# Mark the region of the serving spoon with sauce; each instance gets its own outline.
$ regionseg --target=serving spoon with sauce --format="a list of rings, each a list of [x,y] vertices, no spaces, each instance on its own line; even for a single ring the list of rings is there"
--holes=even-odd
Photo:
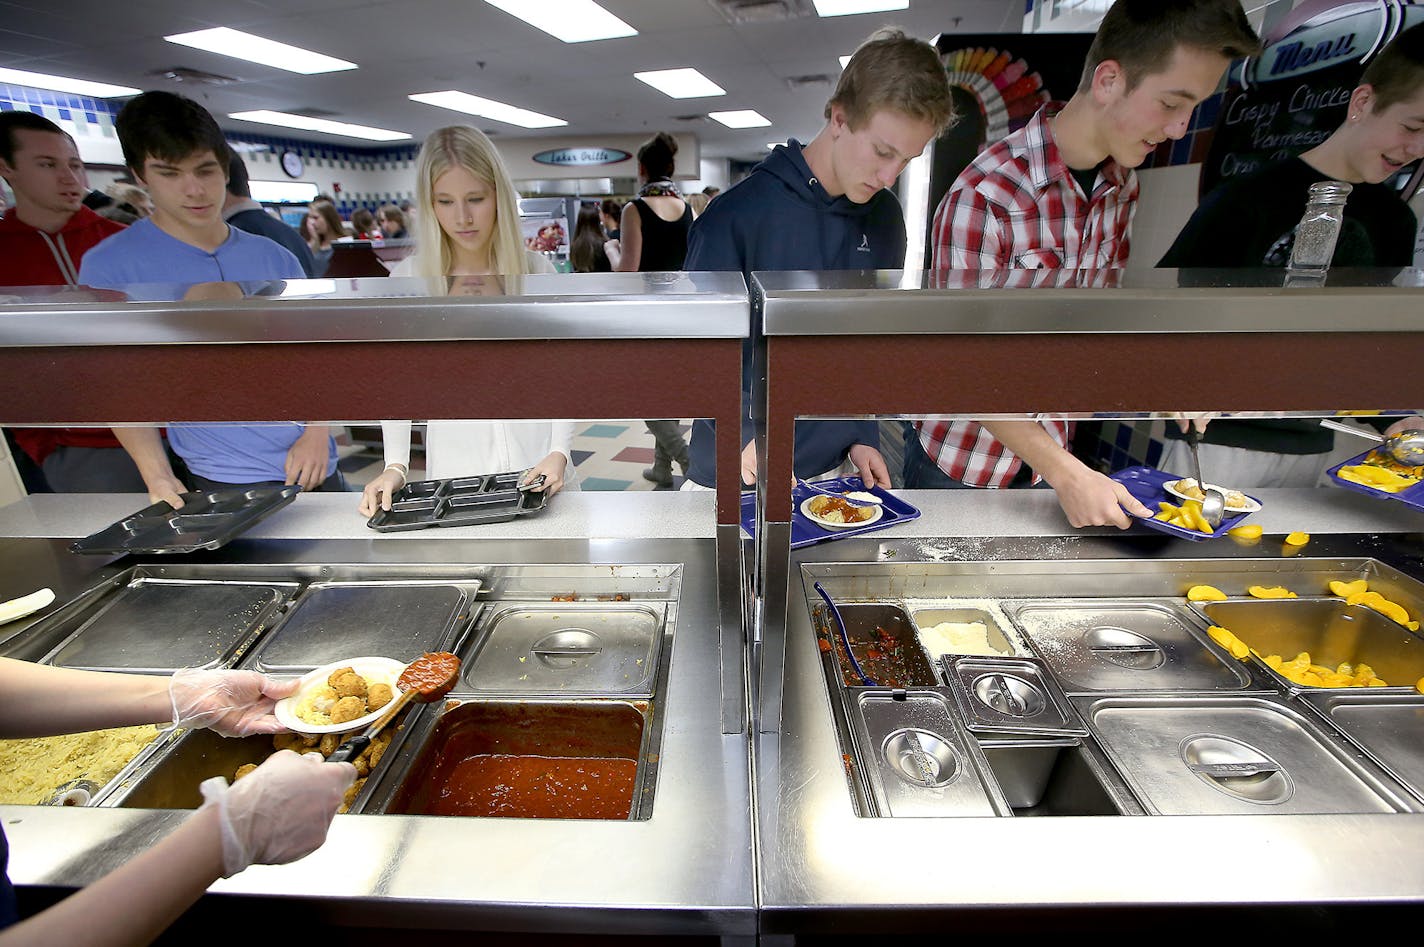
[[[372,741],[409,702],[432,703],[447,695],[458,680],[461,663],[458,657],[448,652],[427,653],[407,665],[398,678],[396,686],[400,693],[390,703],[383,713],[361,733],[348,739],[327,758],[327,762],[352,762],[370,745]]]

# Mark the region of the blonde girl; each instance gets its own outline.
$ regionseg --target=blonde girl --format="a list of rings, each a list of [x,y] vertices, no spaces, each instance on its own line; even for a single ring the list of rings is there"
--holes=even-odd
[[[519,227],[517,192],[493,144],[483,133],[466,125],[437,129],[424,141],[417,164],[415,228],[417,252],[400,263],[392,275],[423,277],[461,295],[484,276],[488,287],[500,286],[505,278],[555,271],[543,256],[526,250]],[[539,489],[551,494],[574,485],[571,451],[573,425],[568,422],[534,421],[430,421],[426,433],[427,480],[524,469],[522,484],[545,478]],[[364,490],[359,512],[367,517],[390,506],[392,494],[407,481],[411,422],[382,422],[386,467]]]

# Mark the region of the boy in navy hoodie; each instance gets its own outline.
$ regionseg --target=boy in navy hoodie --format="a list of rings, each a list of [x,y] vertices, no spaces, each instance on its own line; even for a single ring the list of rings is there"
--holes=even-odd
[[[692,226],[685,266],[688,271],[738,270],[748,276],[754,270],[824,270],[902,268],[906,247],[906,226],[900,204],[888,187],[954,117],[947,76],[935,50],[928,44],[889,29],[876,34],[852,55],[824,112],[826,124],[808,145],[792,140],[778,147],[741,182],[718,196]],[[834,469],[849,456],[866,485],[890,486],[875,421],[801,421],[796,426],[794,468],[798,477],[815,477]],[[688,480],[704,487],[715,486],[713,422],[700,420],[693,425]],[[742,417],[742,480],[755,483],[756,465],[751,418]],[[751,387],[750,342],[743,357],[743,390]]]

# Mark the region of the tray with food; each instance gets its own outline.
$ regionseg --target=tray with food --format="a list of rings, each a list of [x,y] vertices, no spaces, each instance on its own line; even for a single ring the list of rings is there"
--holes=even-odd
[[[519,485],[524,472],[517,471],[458,478],[409,482],[393,495],[391,510],[377,510],[368,521],[368,526],[379,531],[399,531],[438,527],[464,526],[507,521],[542,511],[548,503],[548,494],[533,488],[542,485],[542,477],[523,487]]]
[[[72,544],[71,551],[78,553],[111,555],[120,554],[177,554],[216,549],[294,500],[301,488],[296,485],[272,485],[189,492],[179,495],[185,504],[176,511],[167,501],[160,501]]]
[[[1327,472],[1332,481],[1345,488],[1383,499],[1393,499],[1419,510],[1424,510],[1424,466],[1411,467],[1400,463],[1375,448],[1330,468]]]
[[[1262,508],[1260,500],[1240,492],[1208,483],[1207,486],[1221,490],[1226,500],[1226,508],[1221,522],[1214,530],[1200,517],[1200,489],[1195,480],[1145,466],[1137,466],[1118,471],[1110,475],[1155,514],[1151,519],[1139,519],[1141,525],[1175,536],[1195,541],[1218,538],[1242,523],[1244,519]]]
[[[791,545],[793,549],[882,529],[920,517],[919,509],[880,487],[866,488],[858,476],[815,482],[820,490],[841,494],[855,500],[880,500],[877,505],[857,506],[837,497],[816,492],[798,484],[793,490],[792,502]],[[756,497],[754,492],[743,492],[741,499],[741,524],[750,536],[755,534]]]

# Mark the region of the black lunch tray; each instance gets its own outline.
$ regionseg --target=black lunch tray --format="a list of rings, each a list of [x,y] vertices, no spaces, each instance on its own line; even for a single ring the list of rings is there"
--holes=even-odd
[[[449,479],[409,482],[394,493],[391,511],[379,510],[368,520],[368,527],[381,531],[415,530],[430,527],[449,527],[501,522],[542,511],[547,504],[547,493],[517,488],[523,471]]]
[[[165,501],[158,502],[72,544],[72,552],[87,554],[177,554],[217,549],[293,500],[301,489],[298,485],[271,485],[188,492],[180,494],[185,506],[176,510]]]

